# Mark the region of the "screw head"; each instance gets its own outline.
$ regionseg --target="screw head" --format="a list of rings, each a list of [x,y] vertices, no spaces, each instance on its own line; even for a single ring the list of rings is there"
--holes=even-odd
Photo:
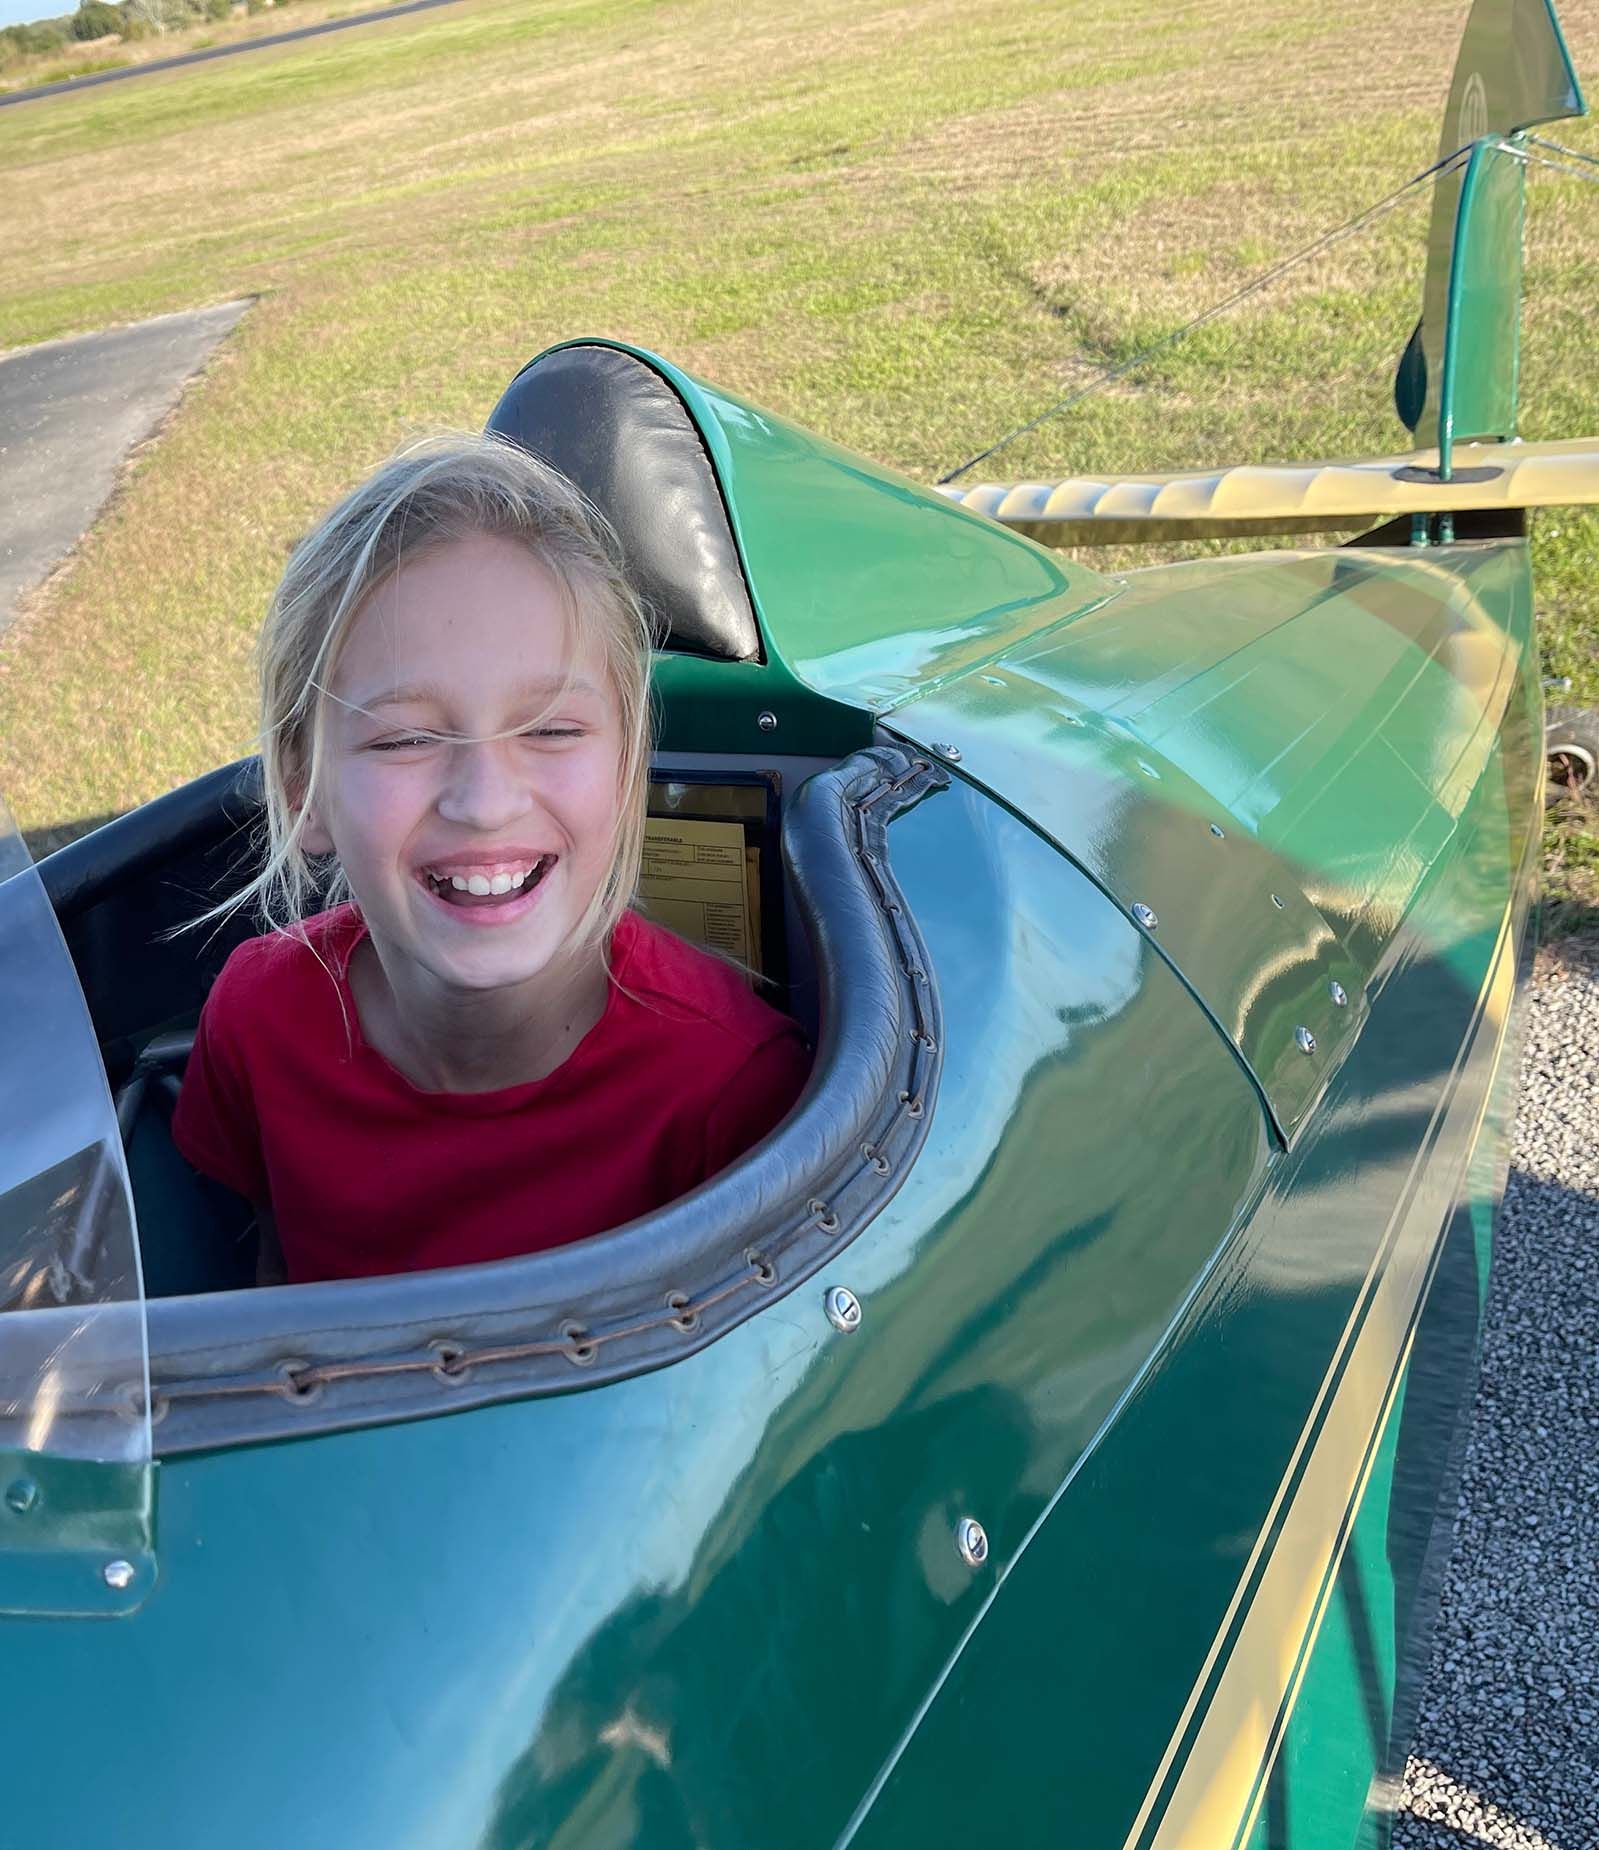
[[[124,1559],[113,1559],[105,1564],[102,1570],[102,1576],[107,1586],[113,1590],[120,1591],[127,1589],[132,1583],[135,1577],[135,1569],[132,1563]]]
[[[968,1566],[975,1568],[981,1566],[988,1558],[989,1544],[985,1529],[975,1518],[964,1517],[957,1526],[956,1538],[959,1552]]]
[[[1152,908],[1141,902],[1134,902],[1130,908],[1130,914],[1134,921],[1146,930],[1154,930],[1158,925],[1158,918]]]
[[[5,1502],[10,1509],[19,1514],[25,1514],[35,1508],[39,1501],[40,1494],[38,1485],[30,1479],[20,1478],[10,1483],[5,1492]]]
[[[1348,996],[1342,985],[1336,979],[1329,981],[1329,994],[1335,1006],[1342,1008],[1347,1004]]]
[[[1281,896],[1274,892],[1270,896],[1274,907],[1280,910],[1286,909],[1286,903]]]
[[[858,1299],[847,1287],[835,1286],[827,1291],[824,1301],[825,1310],[829,1320],[839,1332],[850,1333],[859,1328],[862,1320],[862,1308]]]
[[[1225,831],[1218,825],[1212,822],[1209,826],[1209,832],[1217,839],[1225,839]]]
[[[960,749],[952,743],[946,742],[936,742],[931,749],[950,762],[960,762],[962,757]]]
[[[764,733],[776,732],[778,725],[777,715],[769,710],[762,710],[757,717],[757,726]]]
[[[1314,1034],[1306,1027],[1300,1026],[1295,1029],[1295,1041],[1300,1051],[1308,1056],[1315,1052],[1317,1043]]]

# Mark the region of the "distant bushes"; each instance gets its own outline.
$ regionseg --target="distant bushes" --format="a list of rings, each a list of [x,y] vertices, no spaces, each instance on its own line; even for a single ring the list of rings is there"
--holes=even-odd
[[[122,37],[125,23],[123,13],[105,0],[82,0],[77,12],[71,16],[70,27],[72,39],[86,41],[112,36]]]
[[[0,27],[0,72],[26,58],[54,53],[73,46],[113,37],[131,41],[203,23],[225,20],[236,10],[247,10],[242,0],[114,0],[81,0],[76,11],[23,24]],[[261,11],[268,0],[247,0],[248,12]],[[82,68],[74,65],[60,75]],[[274,0],[279,7],[289,0]]]

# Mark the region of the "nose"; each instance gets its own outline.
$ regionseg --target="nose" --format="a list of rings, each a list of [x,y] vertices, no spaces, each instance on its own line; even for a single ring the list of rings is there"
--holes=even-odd
[[[523,768],[518,766],[514,739],[458,743],[450,749],[445,781],[437,802],[438,813],[445,820],[482,833],[492,833],[527,815],[534,803],[533,793]]]

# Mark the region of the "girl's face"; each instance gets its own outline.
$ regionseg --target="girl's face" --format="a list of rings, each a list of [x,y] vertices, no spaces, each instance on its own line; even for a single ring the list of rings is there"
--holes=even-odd
[[[618,817],[623,740],[617,704],[596,651],[571,637],[557,583],[543,567],[507,539],[476,535],[426,551],[370,594],[351,621],[325,703],[325,774],[308,818],[307,848],[336,852],[387,970],[460,992],[506,988],[536,979],[561,952],[609,870]],[[437,732],[486,743],[454,743],[428,736]]]

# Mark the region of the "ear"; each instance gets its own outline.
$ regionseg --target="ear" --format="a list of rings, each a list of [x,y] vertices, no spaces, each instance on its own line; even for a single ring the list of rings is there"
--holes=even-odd
[[[322,855],[331,853],[335,850],[332,837],[323,820],[318,805],[313,801],[303,800],[303,778],[297,773],[291,772],[287,780],[286,796],[291,811],[299,816],[301,823],[300,848],[310,855]]]
[[[324,826],[314,807],[309,807],[305,812],[305,826],[300,835],[300,843],[308,855],[331,855],[333,851],[333,837]]]
[[[334,845],[331,835],[322,820],[316,804],[306,804],[304,811],[304,819],[301,837],[301,844],[305,852],[312,855],[323,855],[334,852]]]

